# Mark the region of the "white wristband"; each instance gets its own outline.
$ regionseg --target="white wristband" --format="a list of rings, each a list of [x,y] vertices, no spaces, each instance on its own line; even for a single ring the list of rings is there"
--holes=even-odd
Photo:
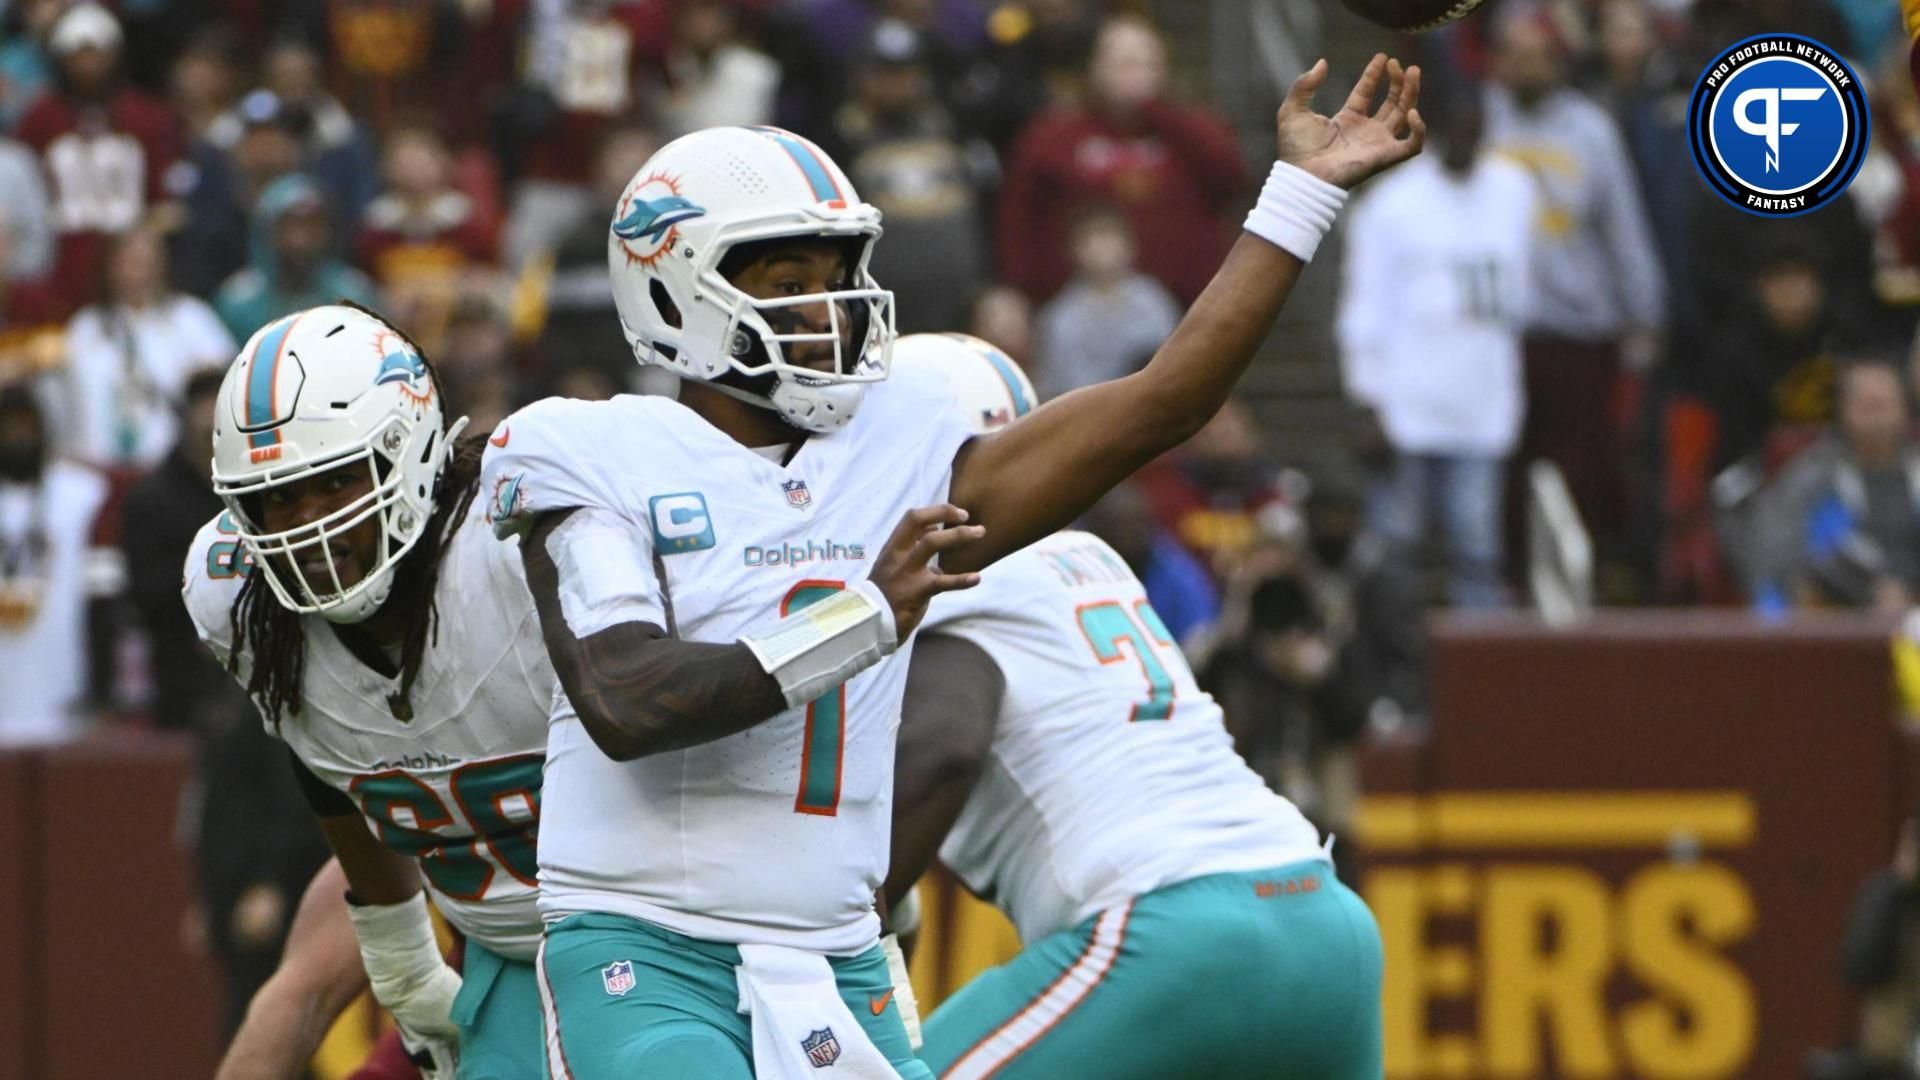
[[[363,963],[376,999],[386,1005],[405,1000],[430,981],[446,966],[435,938],[424,891],[403,902],[390,905],[364,905],[348,902],[348,912],[360,947]]]
[[[799,708],[896,651],[897,631],[890,603],[871,580],[861,580],[830,597],[788,614],[771,631],[739,638],[780,685],[789,708]]]
[[[1255,205],[1246,218],[1244,229],[1292,254],[1304,262],[1309,262],[1348,198],[1348,192],[1288,163],[1277,161],[1272,168]]]

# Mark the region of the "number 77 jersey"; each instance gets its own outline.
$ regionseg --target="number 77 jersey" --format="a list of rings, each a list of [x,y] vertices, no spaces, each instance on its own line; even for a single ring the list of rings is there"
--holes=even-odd
[[[1135,575],[1109,546],[1091,534],[1062,531],[988,567],[978,588],[936,597],[920,632],[951,634],[983,648],[1004,675],[1005,689],[986,768],[941,849],[941,858],[977,893],[1003,907],[1029,943],[1155,888],[1209,874],[1256,870],[1322,856],[1317,832],[1291,803],[1270,791],[1234,750],[1217,703],[1203,692]]]

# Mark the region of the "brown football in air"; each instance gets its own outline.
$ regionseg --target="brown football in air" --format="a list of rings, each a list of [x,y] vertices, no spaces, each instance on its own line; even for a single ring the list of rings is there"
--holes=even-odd
[[[1346,7],[1371,22],[1398,31],[1415,33],[1431,30],[1466,16],[1481,5],[1482,0],[1341,0]]]

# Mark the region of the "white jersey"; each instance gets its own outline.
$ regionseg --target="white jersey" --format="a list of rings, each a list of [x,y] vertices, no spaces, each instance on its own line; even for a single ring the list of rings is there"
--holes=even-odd
[[[484,499],[478,499],[446,551],[437,584],[437,637],[430,637],[411,696],[411,720],[394,715],[398,680],[385,677],[354,656],[320,615],[302,617],[307,650],[299,713],[283,712],[277,727],[267,725],[318,778],[350,797],[388,847],[419,859],[435,905],[463,933],[488,949],[515,959],[532,959],[543,929],[536,907],[536,842],[548,713],[558,692],[516,546],[494,540],[484,519]],[[185,599],[200,636],[224,662],[233,646],[229,611],[243,581],[241,543],[225,514],[201,529],[185,563]],[[243,651],[237,675],[245,683],[253,658]]]
[[[513,415],[497,430],[483,470],[497,513],[524,521],[542,512],[583,508],[548,539],[561,574],[561,598],[570,629],[582,637],[625,621],[651,622],[682,640],[727,644],[870,574],[873,561],[906,511],[946,500],[954,455],[970,434],[942,379],[932,372],[900,372],[870,388],[858,416],[842,431],[808,439],[785,467],[736,442],[672,399],[629,396],[596,403],[549,399]],[[888,861],[894,751],[910,647],[900,651],[810,704],[708,744],[619,764],[596,747],[563,695],[553,715],[541,844],[541,909],[550,921],[573,913],[610,911],[704,940],[852,953],[872,945],[879,929],[872,902]],[[582,516],[616,541],[593,550],[559,539]]]
[[[1001,669],[1006,685],[985,771],[940,850],[941,859],[976,892],[1005,910],[1029,943],[1150,890],[1208,874],[1257,870],[1325,856],[1315,829],[1289,801],[1270,791],[1234,750],[1217,703],[1201,689],[1136,577],[1106,543],[1087,533],[1062,531],[992,565],[977,588],[936,597],[921,631],[953,635],[981,647]]]
[[[1431,156],[1420,157],[1382,177],[1355,206],[1345,226],[1344,286],[1336,325],[1348,393],[1375,408],[1393,447],[1406,453],[1504,455],[1514,448],[1525,407],[1520,341],[1528,322],[1538,199],[1533,178],[1521,165],[1484,154],[1470,172],[1457,176]],[[1397,297],[1392,305],[1381,304],[1377,298],[1389,292]]]

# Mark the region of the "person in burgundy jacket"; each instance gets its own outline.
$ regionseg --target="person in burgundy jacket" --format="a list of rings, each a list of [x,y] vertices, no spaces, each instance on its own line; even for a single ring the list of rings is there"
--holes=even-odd
[[[67,313],[92,293],[107,238],[139,224],[167,198],[166,174],[182,153],[176,121],[161,102],[125,84],[119,76],[122,31],[113,15],[96,3],[82,3],[68,9],[52,27],[48,44],[58,66],[56,85],[27,108],[14,135],[40,156],[51,197],[58,244],[53,283]]]
[[[1228,123],[1206,110],[1166,101],[1166,51],[1156,31],[1142,19],[1122,16],[1109,21],[1099,34],[1089,72],[1085,105],[1056,109],[1037,117],[1017,142],[1007,172],[998,216],[998,259],[1004,277],[1040,301],[1059,291],[1071,274],[1066,228],[1076,208],[1089,203],[1109,203],[1125,212],[1138,242],[1140,268],[1165,283],[1184,304],[1192,301],[1211,278],[1232,237],[1224,216],[1247,185],[1244,163]]]

